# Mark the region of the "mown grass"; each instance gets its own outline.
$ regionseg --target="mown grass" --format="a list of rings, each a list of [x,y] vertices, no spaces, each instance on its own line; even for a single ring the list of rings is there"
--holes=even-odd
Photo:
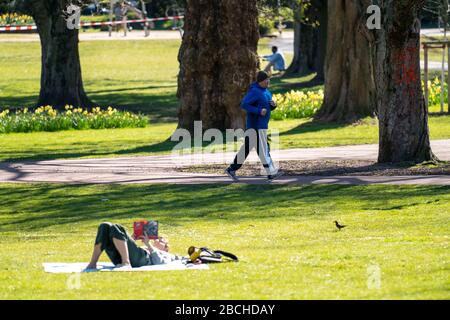
[[[100,106],[110,106],[133,111],[140,111],[146,113],[156,121],[174,121],[176,117],[177,102],[176,93],[178,68],[177,55],[181,40],[149,40],[147,41],[90,41],[80,42],[80,56],[84,87],[90,99]],[[0,107],[18,107],[33,106],[37,101],[40,85],[40,44],[35,42],[12,42],[10,43],[0,43],[0,63],[2,74],[0,81]]]
[[[176,128],[176,112],[178,103],[176,97],[178,67],[177,56],[180,40],[150,40],[146,41],[88,41],[80,43],[80,53],[84,85],[89,97],[99,105],[110,106],[128,110],[142,112],[151,118],[149,128],[139,129],[69,131],[52,133],[15,134],[0,135],[0,161],[51,159],[132,155],[143,155],[170,152],[175,144],[167,141]],[[18,107],[31,106],[37,101],[40,77],[40,54],[39,43],[0,43],[0,65],[2,73],[0,80],[0,107]],[[273,121],[270,126],[281,131],[281,148],[319,147],[356,144],[377,143],[378,129],[376,123],[370,120],[364,120],[360,126],[331,125],[312,123],[308,120]],[[273,79],[272,88],[273,93],[282,93],[292,90],[314,90],[321,87],[311,82],[309,87],[304,85],[315,76],[312,74],[304,77],[286,77]],[[450,116],[430,118],[431,139],[450,139]],[[270,52],[268,39],[260,40],[259,53],[262,55]],[[287,55],[288,64],[292,57]]]
[[[0,299],[449,299],[449,231],[450,187],[433,186],[253,186],[245,185],[223,186],[183,186],[149,185],[131,186],[105,185],[77,186],[34,184],[0,184]],[[231,251],[239,256],[241,262],[234,264],[213,265],[209,271],[141,273],[111,273],[81,274],[79,290],[69,290],[70,275],[45,274],[42,267],[43,262],[89,262],[97,225],[104,220],[123,224],[130,230],[133,221],[141,218],[160,220],[162,234],[170,238],[174,252],[184,254],[190,245],[208,246]],[[349,226],[339,233],[335,228],[334,219]],[[377,283],[373,271],[379,269],[380,289],[367,285]]]
[[[0,299],[449,299],[449,186],[252,186],[248,185],[212,186],[141,185],[137,186],[94,185],[0,184]],[[98,104],[145,112],[153,119],[146,129],[94,130],[0,135],[0,161],[143,155],[170,152],[174,144],[166,140],[176,128],[176,76],[178,72],[176,57],[179,41],[151,41],[81,42],[80,47],[85,87],[90,97]],[[242,261],[237,264],[214,265],[207,271],[148,273],[101,273],[80,275],[80,290],[69,290],[70,276],[43,273],[42,262],[87,262],[90,257],[97,225],[104,221],[119,222],[130,228],[133,221],[143,218],[160,220],[162,233],[170,238],[174,252],[183,254],[190,245],[208,246],[236,253]],[[29,106],[37,100],[40,72],[39,46],[35,43],[1,43],[0,106]],[[281,130],[281,148],[316,147],[377,142],[378,126],[369,119],[356,126],[318,124],[305,120],[274,121],[271,127]],[[450,117],[431,117],[430,124],[432,139],[450,138]],[[274,93],[284,92],[298,87],[299,78],[283,78],[273,82]],[[380,289],[369,288],[373,267],[380,269]],[[349,227],[339,233],[332,222],[336,219]]]
[[[0,135],[0,161],[88,158],[119,157],[130,156],[141,156],[171,153],[177,143],[168,140],[176,128],[176,123],[151,123],[148,128],[130,129],[117,129],[55,132],[19,133]],[[378,126],[375,120],[369,119],[364,120],[360,125],[349,126],[334,124],[320,124],[306,120],[288,120],[271,122],[271,128],[280,131],[280,141],[279,148],[285,149],[292,148],[308,148],[362,144],[378,144]],[[432,117],[430,121],[431,135],[432,140],[450,138],[450,117]]]
[[[89,98],[98,105],[106,107],[110,106],[137,112],[142,112],[150,116],[156,122],[176,122],[178,102],[176,96],[179,65],[177,55],[182,40],[113,41],[81,41],[79,46],[84,88]],[[0,66],[2,73],[0,80],[0,108],[29,107],[34,106],[38,98],[40,86],[40,44],[36,42],[5,42],[0,44]],[[267,53],[268,40],[262,40],[260,46],[261,55]],[[288,62],[293,58],[287,54]]]

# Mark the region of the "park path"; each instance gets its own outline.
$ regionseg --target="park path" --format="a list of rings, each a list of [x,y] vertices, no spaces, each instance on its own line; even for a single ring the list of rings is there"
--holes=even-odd
[[[276,38],[270,42],[269,47],[276,46],[280,49],[281,52],[289,54],[293,54],[294,52],[293,48],[294,42],[294,32],[283,32],[282,36]],[[428,66],[430,70],[441,70],[442,66],[442,62],[436,61],[429,61]],[[440,35],[439,29],[424,29],[421,34],[430,36],[435,35]],[[446,70],[448,69],[448,65],[447,61],[444,65],[444,69]],[[424,61],[421,61],[421,68],[424,69]]]
[[[123,32],[113,32],[111,37],[108,36],[108,32],[79,32],[79,41],[99,41],[118,40],[122,41],[133,40],[166,40],[177,39],[181,40],[181,36],[179,31],[161,30],[151,30],[149,38],[144,36],[144,31],[139,30],[135,30],[131,32],[128,32],[126,37],[123,36]],[[40,42],[39,35],[36,33],[22,34],[14,33],[0,33],[0,42]]]
[[[234,153],[221,153],[210,154],[144,156],[120,158],[90,159],[60,160],[7,163],[0,163],[0,182],[32,182],[63,183],[82,184],[86,183],[99,184],[113,183],[118,184],[137,184],[141,183],[170,184],[230,184],[230,180],[224,175],[180,172],[174,169],[196,165],[221,164],[225,166],[233,160]],[[286,176],[272,183],[277,184],[397,184],[450,185],[450,174],[440,176],[334,176],[330,177],[318,176]],[[377,157],[378,145],[356,145],[352,146],[303,149],[273,150],[274,161],[301,160],[368,160],[375,161]],[[441,140],[431,142],[434,151],[440,159],[450,161],[450,140]],[[241,180],[242,183],[253,184],[267,184],[266,179],[261,177],[249,177]],[[257,157],[254,151],[249,158],[249,162],[257,162]]]
[[[139,30],[134,30],[136,31],[129,32],[125,38],[122,32],[113,32],[111,37],[108,36],[108,32],[79,32],[79,38],[81,42],[86,41],[104,41],[117,40],[121,41],[140,40],[144,41],[147,40],[170,40],[177,39],[181,40],[181,36],[179,31],[161,30],[152,30],[149,37],[145,37],[143,31]],[[281,37],[276,38],[270,42],[270,47],[274,45],[279,47],[282,52],[286,53],[293,54],[294,33],[291,31],[284,31]],[[40,42],[39,37],[37,33],[26,34],[4,33],[0,33],[0,43],[5,42]],[[429,61],[429,70],[441,70],[441,62],[435,61]],[[426,29],[421,32],[427,35],[439,35],[439,29]],[[421,68],[424,68],[424,62],[421,60]],[[448,70],[448,65],[446,62],[444,68]]]

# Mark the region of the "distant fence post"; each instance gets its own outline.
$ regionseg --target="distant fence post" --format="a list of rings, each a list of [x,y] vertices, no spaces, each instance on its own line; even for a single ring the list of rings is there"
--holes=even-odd
[[[146,6],[144,0],[141,0],[142,12],[145,21],[144,22],[144,31],[145,37],[148,37],[150,33],[149,32],[149,24],[147,20],[148,19],[147,14]]]
[[[112,22],[113,24],[113,17],[114,1],[112,0],[110,2],[110,15],[109,13],[110,19],[110,23],[108,27],[109,33],[109,37],[113,36],[112,35],[112,31],[113,27]]]
[[[435,41],[427,41],[422,43],[424,51],[424,86],[425,104],[428,109],[429,107],[429,90],[428,86],[429,78],[429,49],[442,49],[443,51],[442,59],[441,78],[440,85],[441,83],[440,104],[440,113],[443,114],[445,113],[445,85],[446,81],[448,90],[447,95],[447,106],[448,110],[446,111],[450,114],[450,40],[444,40],[442,41],[439,40]],[[447,79],[445,79],[445,50],[447,50]]]

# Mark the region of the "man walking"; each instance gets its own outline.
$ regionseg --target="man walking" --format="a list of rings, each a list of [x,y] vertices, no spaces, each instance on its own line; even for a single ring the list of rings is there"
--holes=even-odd
[[[272,99],[272,95],[268,88],[270,84],[270,79],[268,73],[264,71],[260,71],[257,75],[257,81],[251,85],[250,89],[240,105],[247,113],[247,120],[245,138],[244,144],[236,156],[234,162],[224,171],[233,181],[238,181],[236,173],[242,166],[252,149],[256,148],[259,157],[267,173],[269,182],[283,176],[282,172],[275,168],[274,164],[270,155],[270,147],[268,143],[267,136],[268,125],[270,120],[271,112],[276,108],[276,104]]]

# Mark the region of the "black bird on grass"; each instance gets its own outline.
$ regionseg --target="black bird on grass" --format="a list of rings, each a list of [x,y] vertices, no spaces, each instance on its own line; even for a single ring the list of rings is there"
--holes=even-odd
[[[344,228],[347,226],[345,225],[340,225],[338,221],[334,221],[335,224],[339,231]]]

